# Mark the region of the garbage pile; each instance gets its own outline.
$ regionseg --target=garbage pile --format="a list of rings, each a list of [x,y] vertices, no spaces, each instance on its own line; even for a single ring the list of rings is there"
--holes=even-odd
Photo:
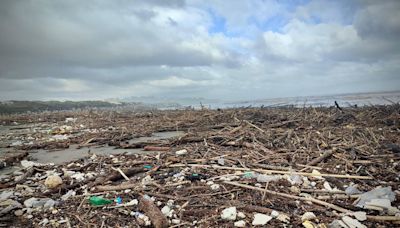
[[[400,222],[399,183],[399,153],[394,149],[400,143],[400,106],[392,106],[338,109],[331,108],[275,109],[238,109],[218,111],[209,110],[167,111],[146,117],[153,129],[167,129],[178,126],[187,133],[183,136],[169,140],[168,145],[151,145],[163,149],[136,154],[98,155],[95,148],[88,157],[60,165],[46,164],[25,160],[20,162],[22,169],[0,177],[0,225],[11,227],[179,227],[304,227],[308,228],[327,227],[398,227]]]

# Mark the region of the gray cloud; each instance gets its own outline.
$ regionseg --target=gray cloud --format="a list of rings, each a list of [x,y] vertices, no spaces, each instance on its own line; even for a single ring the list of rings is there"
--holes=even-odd
[[[140,1],[125,0],[111,1],[94,0],[84,1],[57,1],[43,0],[37,1],[5,0],[0,2],[0,99],[102,99],[110,97],[139,96],[146,95],[243,99],[359,91],[386,90],[396,89],[400,83],[397,73],[400,65],[400,48],[396,39],[400,34],[399,1],[394,1],[313,1],[304,5],[293,7],[274,1],[249,1],[245,2],[162,0]],[[213,13],[225,20],[225,24],[217,25]],[[277,28],[275,21],[286,21]],[[216,25],[219,30],[210,32]]]

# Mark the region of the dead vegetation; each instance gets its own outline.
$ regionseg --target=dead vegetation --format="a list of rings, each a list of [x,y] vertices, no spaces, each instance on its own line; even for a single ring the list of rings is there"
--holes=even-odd
[[[397,227],[400,220],[398,195],[399,195],[400,105],[355,108],[252,108],[217,110],[157,111],[144,113],[101,111],[95,112],[62,112],[55,114],[4,116],[0,119],[4,123],[42,123],[52,126],[53,132],[48,133],[69,135],[64,141],[58,142],[44,140],[45,136],[34,133],[30,136],[36,139],[32,144],[14,147],[25,151],[49,147],[61,148],[74,144],[90,148],[93,154],[86,158],[62,165],[25,164],[24,170],[1,178],[2,194],[13,192],[10,196],[1,200],[9,200],[9,204],[2,203],[1,222],[7,226],[118,227],[140,227],[150,223],[155,227],[226,227],[239,226],[242,219],[246,228],[255,225],[256,212],[272,218],[266,225],[272,227],[334,227],[333,221],[340,224],[358,221],[368,227]],[[170,140],[129,143],[129,140],[141,136],[149,136],[152,132],[184,130],[185,135]],[[119,148],[147,148],[145,153],[137,154],[123,154],[108,156],[97,156],[94,146],[109,145]],[[388,206],[364,203],[361,207],[357,204],[367,191],[391,187],[385,196],[375,196],[367,200],[391,199]],[[121,197],[121,202],[96,207],[88,202],[91,195],[113,200]],[[55,204],[48,207],[23,204],[32,197],[53,199]],[[43,183],[52,175],[61,176],[62,183],[51,189]],[[77,118],[67,130],[53,130],[68,118]],[[15,207],[4,211],[10,205]],[[362,218],[356,212],[362,212]]]

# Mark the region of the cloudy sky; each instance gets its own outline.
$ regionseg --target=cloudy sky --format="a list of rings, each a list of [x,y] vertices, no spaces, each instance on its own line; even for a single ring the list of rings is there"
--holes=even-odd
[[[277,0],[273,1],[251,0],[120,0],[111,1],[104,0],[0,0],[0,100],[15,99],[99,99],[136,96],[181,97],[198,97],[236,100],[373,91],[387,91],[400,89],[400,1],[396,0],[337,0]]]

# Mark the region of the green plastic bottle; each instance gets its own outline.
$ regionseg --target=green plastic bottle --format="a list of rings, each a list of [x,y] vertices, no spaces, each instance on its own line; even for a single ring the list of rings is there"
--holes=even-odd
[[[101,206],[113,203],[113,201],[111,200],[105,199],[101,197],[95,196],[91,196],[89,199],[90,202],[92,206]]]

